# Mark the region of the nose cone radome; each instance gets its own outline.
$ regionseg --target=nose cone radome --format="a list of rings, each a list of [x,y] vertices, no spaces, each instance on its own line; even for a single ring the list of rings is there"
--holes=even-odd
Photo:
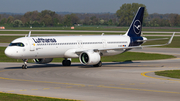
[[[9,49],[7,47],[4,52],[7,57],[8,55],[8,58],[11,53]]]
[[[13,58],[13,50],[12,49],[6,48],[4,52],[6,56]]]

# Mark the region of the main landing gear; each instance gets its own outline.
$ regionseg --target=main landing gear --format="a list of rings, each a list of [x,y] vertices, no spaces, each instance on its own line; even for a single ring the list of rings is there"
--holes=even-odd
[[[99,63],[95,65],[92,66],[96,67],[101,67],[102,66],[102,62],[100,60]]]
[[[27,63],[28,59],[23,59],[24,64],[22,65],[22,69],[27,69]]]
[[[62,65],[65,66],[70,66],[71,64],[71,59],[64,58],[66,59],[62,61]]]

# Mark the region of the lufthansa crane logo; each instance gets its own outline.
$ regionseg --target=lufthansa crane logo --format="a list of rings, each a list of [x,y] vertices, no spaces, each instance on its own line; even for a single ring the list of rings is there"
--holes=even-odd
[[[138,20],[136,20],[133,25],[133,29],[136,34],[140,34],[141,30],[141,22]]]

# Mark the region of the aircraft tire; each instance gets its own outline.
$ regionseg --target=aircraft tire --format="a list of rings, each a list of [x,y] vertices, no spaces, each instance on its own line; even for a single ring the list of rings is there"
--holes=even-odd
[[[22,69],[27,69],[27,65],[22,65]]]
[[[25,64],[24,69],[27,69],[27,65],[26,66]]]
[[[96,67],[101,67],[102,66],[102,62],[100,60],[99,63],[95,65],[92,66]]]
[[[69,60],[67,60],[67,66],[70,66],[71,65],[71,61]]]
[[[63,60],[62,63],[63,66],[70,66],[71,65],[71,61],[69,60]]]
[[[63,66],[65,66],[65,60],[63,60],[62,63]]]
[[[24,65],[22,65],[22,69],[24,69]]]

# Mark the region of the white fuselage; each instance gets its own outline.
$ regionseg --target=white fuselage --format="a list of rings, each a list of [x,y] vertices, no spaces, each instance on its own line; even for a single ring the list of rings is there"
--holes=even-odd
[[[23,46],[8,46],[5,51],[5,54],[10,57],[12,58],[21,59],[26,59],[45,58],[56,58],[60,57],[69,58],[77,58],[78,56],[79,55],[74,52],[79,51],[84,51],[94,49],[100,49],[113,48],[124,47],[128,47],[130,43],[130,38],[129,36],[121,35],[105,35],[99,36],[96,35],[92,36],[55,36],[47,37],[24,37],[13,40],[12,43],[22,43],[25,45]],[[110,55],[114,55],[122,53],[125,50],[121,49],[123,50],[111,50],[103,51],[103,56]]]

